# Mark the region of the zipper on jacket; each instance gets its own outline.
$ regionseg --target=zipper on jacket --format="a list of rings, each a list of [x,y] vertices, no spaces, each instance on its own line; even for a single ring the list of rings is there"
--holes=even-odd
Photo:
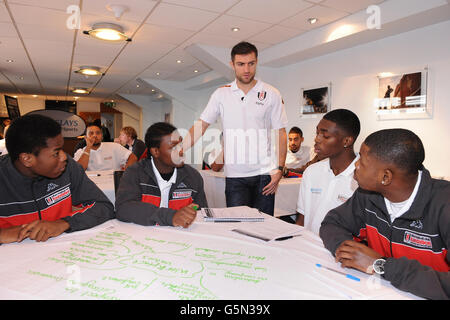
[[[35,180],[33,180],[31,184],[31,190],[33,199],[38,212],[39,220],[42,220],[40,208],[39,208],[34,192],[34,187],[33,189],[35,182]]]

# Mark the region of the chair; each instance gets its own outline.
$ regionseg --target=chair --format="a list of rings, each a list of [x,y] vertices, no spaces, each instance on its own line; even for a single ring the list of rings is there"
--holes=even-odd
[[[125,171],[114,171],[113,175],[114,179],[114,185],[115,195],[117,195],[117,193],[119,186],[120,180],[124,172]]]

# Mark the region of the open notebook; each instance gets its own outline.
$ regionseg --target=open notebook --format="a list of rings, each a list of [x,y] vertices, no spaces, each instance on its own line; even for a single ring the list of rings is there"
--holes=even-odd
[[[239,207],[219,208],[202,208],[201,211],[204,217],[204,221],[219,222],[253,222],[264,221],[264,215],[257,209],[246,206],[237,206]]]

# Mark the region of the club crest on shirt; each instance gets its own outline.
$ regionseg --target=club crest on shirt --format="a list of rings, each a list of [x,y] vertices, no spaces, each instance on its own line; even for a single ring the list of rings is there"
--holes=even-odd
[[[430,237],[423,236],[407,231],[405,231],[404,238],[404,242],[412,245],[424,248],[428,248],[431,249],[432,247],[432,242]]]
[[[260,91],[262,92],[258,92],[258,99],[261,101],[265,100],[267,93],[266,91]]]
[[[71,195],[70,189],[71,188],[67,187],[45,198],[47,205],[51,205],[58,202],[63,199],[66,198]]]
[[[191,197],[192,193],[192,191],[190,190],[184,190],[182,191],[174,191],[172,195],[173,200],[174,199],[178,199],[187,198]]]

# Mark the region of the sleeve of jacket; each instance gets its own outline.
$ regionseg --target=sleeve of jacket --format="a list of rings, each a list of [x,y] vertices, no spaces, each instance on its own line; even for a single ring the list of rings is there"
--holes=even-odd
[[[141,201],[142,197],[142,194],[140,186],[140,170],[139,162],[138,162],[127,168],[120,181],[119,188],[116,195],[116,203],[115,201],[117,219],[126,222],[132,222],[137,224],[146,226],[158,224],[164,226],[172,226],[173,217],[175,214],[176,210],[168,208],[160,208],[152,204]]]
[[[197,186],[198,184],[198,191],[194,197],[193,202],[199,205],[199,209],[202,208],[206,208],[209,206],[208,205],[205,192],[204,189],[204,184],[202,176],[196,171],[195,170],[196,177],[196,181],[198,181]]]
[[[92,180],[88,178],[82,166],[76,162],[70,157],[68,157],[67,169],[69,172],[71,183],[72,206],[80,206],[82,207],[71,214],[73,215],[62,218],[64,220],[69,223],[70,227],[66,232],[72,232],[91,228],[103,223],[106,221],[114,218],[114,207],[110,200],[106,196],[95,184]]]
[[[416,260],[408,259],[404,257],[395,259],[391,258],[387,259],[385,266],[385,271],[384,278],[392,283],[392,285],[400,290],[407,291],[419,296],[430,299],[435,299],[446,300],[450,299],[450,272],[440,272],[436,271],[430,267],[422,265]],[[450,234],[450,204],[443,206],[443,211],[440,215],[439,222],[440,233],[445,242],[446,249],[442,250],[447,250],[446,257],[447,264],[450,264]]]
[[[332,254],[334,256],[336,250],[343,241],[350,240],[355,240],[355,238],[359,238],[365,230],[364,213],[364,207],[362,203],[361,189],[358,188],[351,197],[343,204],[329,211],[322,222],[320,227],[319,234],[325,246]]]

